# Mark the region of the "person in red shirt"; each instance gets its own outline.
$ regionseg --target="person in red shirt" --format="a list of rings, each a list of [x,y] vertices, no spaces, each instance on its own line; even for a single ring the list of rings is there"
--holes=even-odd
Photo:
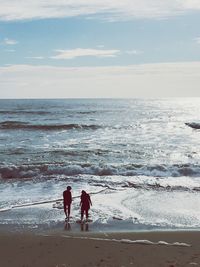
[[[63,198],[64,210],[66,217],[67,220],[69,220],[71,208],[72,197],[71,190],[71,186],[67,186],[67,191],[66,189],[63,193]]]
[[[80,204],[81,208],[81,221],[83,220],[84,212],[86,216],[86,220],[88,220],[88,212],[90,208],[90,204],[91,206],[92,204],[89,194],[87,194],[83,189],[82,191]]]

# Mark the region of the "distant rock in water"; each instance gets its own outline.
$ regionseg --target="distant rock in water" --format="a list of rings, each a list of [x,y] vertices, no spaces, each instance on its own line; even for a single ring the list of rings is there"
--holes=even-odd
[[[200,123],[190,122],[192,123],[185,123],[186,125],[192,128],[196,129],[200,129]]]

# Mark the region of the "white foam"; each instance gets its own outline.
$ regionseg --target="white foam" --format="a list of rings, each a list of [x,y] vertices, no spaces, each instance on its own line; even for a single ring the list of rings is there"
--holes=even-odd
[[[3,212],[8,211],[12,209],[12,207],[8,207],[4,208],[2,208],[1,207],[0,212]]]
[[[174,246],[180,246],[189,247],[192,245],[185,243],[176,242],[172,243],[169,243],[165,241],[151,242],[153,241],[145,240],[134,240],[122,239],[121,242],[126,243],[144,244],[149,245],[159,245]]]
[[[62,235],[62,237],[68,238],[83,239],[92,240],[103,241],[114,242],[130,244],[135,244],[152,245],[159,245],[172,246],[187,247],[191,247],[191,244],[184,243],[178,242],[169,243],[165,241],[151,242],[153,241],[147,240],[139,240],[121,239],[115,239],[103,238],[85,237],[80,237],[68,236]]]
[[[200,200],[199,193],[189,192],[159,191],[131,188],[119,188],[122,190],[111,190],[105,187],[98,187],[87,182],[97,177],[85,178],[79,183],[72,185],[73,190],[72,215],[75,218],[80,218],[80,213],[79,196],[82,189],[90,193],[92,192],[91,197],[93,204],[90,210],[89,214],[93,221],[93,227],[97,229],[105,227],[113,228],[123,230],[152,229],[163,227],[168,229],[176,227],[185,228],[199,227],[200,223]],[[28,180],[21,182],[13,182],[3,187],[2,198],[4,202],[0,209],[0,212],[8,210],[31,206],[36,206],[43,205],[46,207],[50,214],[54,214],[51,219],[58,222],[64,216],[63,209],[62,193],[66,185],[66,178],[60,181],[54,180],[42,181],[34,183]],[[20,222],[25,221],[24,216],[20,216]],[[106,180],[110,180],[115,179],[115,177],[106,177]],[[148,182],[154,181],[156,178],[148,178]],[[139,182],[142,177],[133,178]],[[52,206],[60,210],[52,211]],[[122,178],[116,176],[117,182]],[[138,220],[133,219],[138,217]]]
[[[85,165],[80,163],[65,163],[46,164],[42,164],[38,163],[37,165],[31,163],[28,165],[15,165],[13,164],[1,165],[0,168],[1,177],[6,179],[11,178],[25,178],[42,177],[40,176],[47,177],[51,175],[64,175],[69,176],[84,175],[88,175],[99,176],[102,181],[101,176],[138,177],[136,176],[153,177],[159,177],[164,178],[173,177],[173,178],[185,176],[186,177],[199,177],[200,167],[198,164],[181,164],[183,165],[173,164],[169,165],[165,164],[147,164],[143,165],[125,164],[118,165],[120,164],[103,164],[93,163]],[[48,148],[44,148],[45,150]]]

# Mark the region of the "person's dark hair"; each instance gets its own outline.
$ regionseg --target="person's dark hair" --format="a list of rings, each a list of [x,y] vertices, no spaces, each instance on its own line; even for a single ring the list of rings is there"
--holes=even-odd
[[[67,186],[67,190],[71,190],[71,186]]]

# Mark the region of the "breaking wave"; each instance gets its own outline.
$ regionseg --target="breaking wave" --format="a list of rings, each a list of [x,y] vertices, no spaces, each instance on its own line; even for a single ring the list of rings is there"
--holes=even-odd
[[[2,179],[29,178],[37,178],[44,177],[61,175],[68,176],[87,175],[106,176],[137,176],[160,177],[180,177],[184,176],[189,177],[200,177],[200,166],[192,164],[185,164],[163,165],[141,165],[133,164],[116,166],[112,165],[87,164],[73,163],[75,164],[59,163],[55,163],[49,164],[43,163],[45,164],[30,164],[18,166],[14,165],[4,166],[3,164],[0,168],[0,176]]]
[[[200,129],[200,123],[192,122],[190,123],[185,123],[186,125],[194,129]]]
[[[90,130],[88,129],[95,130],[103,127],[99,125],[93,125],[75,124],[49,124],[51,125],[30,124],[25,122],[15,121],[5,121],[0,123],[0,129],[5,130],[16,130],[20,129],[27,130],[41,130],[45,131],[56,130],[64,130],[77,129]]]
[[[51,114],[51,112],[45,111],[39,111],[23,110],[0,110],[0,114],[6,115],[10,114],[8,115],[25,115],[23,114],[32,115],[47,115]]]

